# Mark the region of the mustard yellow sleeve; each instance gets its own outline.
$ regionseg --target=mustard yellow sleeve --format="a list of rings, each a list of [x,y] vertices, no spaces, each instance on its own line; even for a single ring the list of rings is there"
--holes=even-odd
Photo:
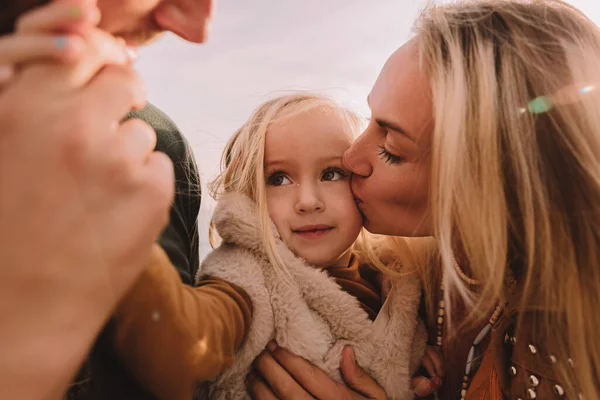
[[[117,352],[125,364],[142,384],[161,400],[190,400],[198,383],[213,379],[232,363],[236,349],[241,343],[250,327],[252,308],[251,300],[243,290],[225,281],[213,279],[203,281],[198,287],[191,287],[182,283],[180,277],[167,256],[159,246],[155,246],[152,252],[150,265],[137,282],[118,308],[114,320],[114,344]]]

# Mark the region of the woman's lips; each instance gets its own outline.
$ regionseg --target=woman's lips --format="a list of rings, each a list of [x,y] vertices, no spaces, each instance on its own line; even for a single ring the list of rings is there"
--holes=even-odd
[[[334,227],[328,225],[324,225],[308,225],[292,230],[293,233],[307,239],[316,239],[321,237],[332,231]]]
[[[363,202],[361,198],[357,195],[357,191],[355,187],[355,183],[353,180],[351,183],[351,191],[355,202],[357,206],[359,206],[364,203]]]
[[[355,203],[357,206],[358,207],[362,206],[364,203],[362,199],[355,194],[353,192],[353,196]]]

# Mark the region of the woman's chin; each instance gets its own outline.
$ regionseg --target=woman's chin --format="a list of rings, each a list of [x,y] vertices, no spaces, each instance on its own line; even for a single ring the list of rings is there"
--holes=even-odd
[[[373,221],[364,216],[363,223],[364,228],[370,233],[375,234],[390,235],[389,231],[391,231],[393,227],[388,224],[383,224],[376,222],[378,221],[373,222]]]
[[[380,235],[410,237],[420,237],[431,236],[430,229],[423,224],[406,226],[401,226],[395,218],[390,218],[383,221],[381,220],[372,220],[365,216],[363,223],[364,228],[370,233]]]

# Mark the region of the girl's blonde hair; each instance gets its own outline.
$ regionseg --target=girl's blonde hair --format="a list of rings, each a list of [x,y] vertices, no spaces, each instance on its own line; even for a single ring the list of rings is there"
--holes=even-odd
[[[289,274],[275,247],[275,239],[272,233],[266,198],[266,178],[264,173],[265,161],[265,141],[266,135],[272,124],[283,120],[287,120],[311,110],[318,109],[341,118],[357,136],[365,120],[357,114],[340,106],[329,98],[315,94],[299,93],[277,97],[264,103],[255,110],[250,117],[234,134],[225,147],[221,160],[221,174],[208,186],[213,199],[218,200],[220,195],[233,192],[243,193],[256,203],[260,220],[259,228],[268,259],[277,272],[288,278]],[[216,247],[217,241],[214,228],[211,223],[209,238],[212,246]]]
[[[577,390],[587,399],[597,399],[600,368],[600,320],[592,315],[600,306],[600,129],[600,103],[593,86],[600,85],[600,33],[598,28],[577,9],[560,0],[534,0],[526,1],[482,0],[427,7],[418,22],[416,40],[420,50],[422,65],[430,79],[434,109],[433,153],[431,199],[434,227],[446,286],[447,306],[450,293],[471,294],[454,269],[455,253],[469,266],[473,277],[482,283],[473,315],[487,316],[498,302],[506,299],[504,279],[511,269],[522,288],[520,310],[535,308],[542,311],[526,315],[541,346],[559,357],[556,372],[568,388],[569,398],[577,398]],[[430,308],[436,291],[433,281],[440,278],[433,269],[424,273]],[[577,368],[571,369],[565,361],[571,356]]]

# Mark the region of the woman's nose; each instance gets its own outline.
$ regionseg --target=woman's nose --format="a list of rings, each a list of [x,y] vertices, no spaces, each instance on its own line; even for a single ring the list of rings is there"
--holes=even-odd
[[[202,43],[207,40],[210,29],[211,21],[213,10],[213,0],[164,0],[162,4],[155,10],[155,18],[158,25],[163,29],[171,32],[190,42],[198,43]]]
[[[364,132],[343,155],[342,163],[346,169],[350,170],[353,174],[364,177],[369,177],[372,173],[372,165],[369,160],[368,153],[369,146],[368,145],[368,138]]]

